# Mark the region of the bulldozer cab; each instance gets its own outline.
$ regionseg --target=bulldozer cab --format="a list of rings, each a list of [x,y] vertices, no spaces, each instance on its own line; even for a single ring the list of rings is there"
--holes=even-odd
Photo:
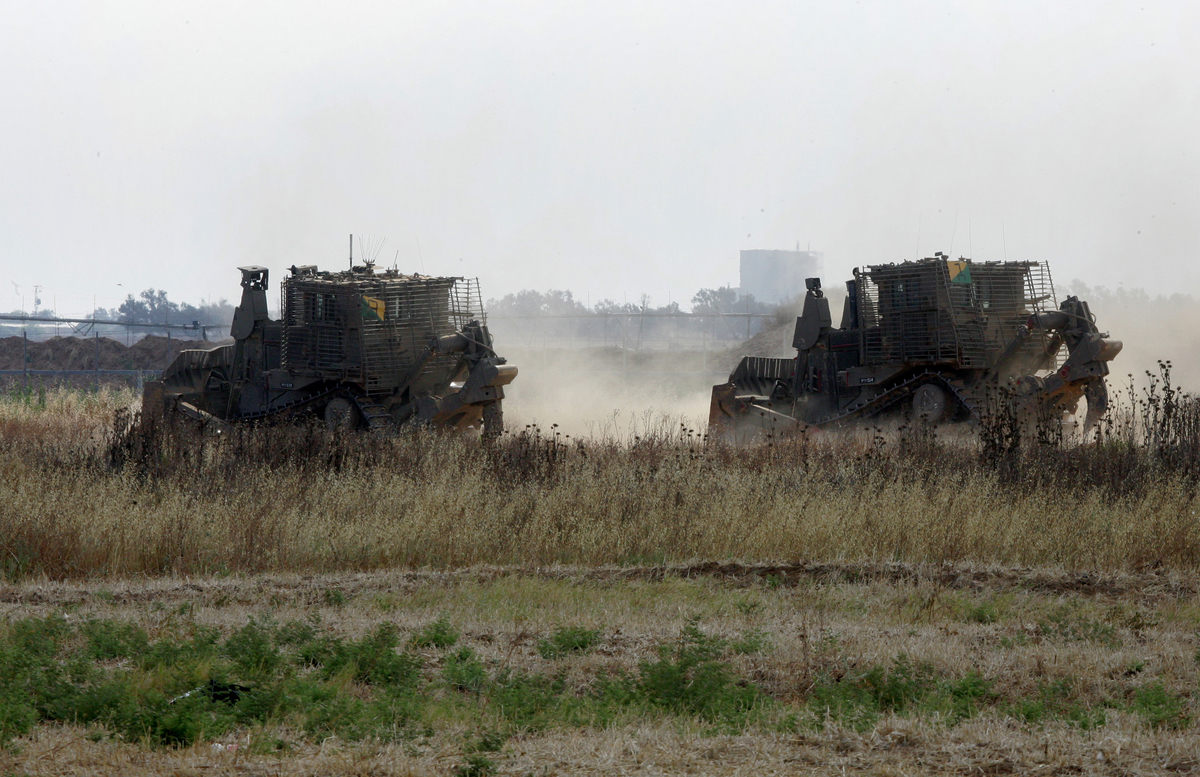
[[[870,364],[940,365],[956,369],[979,370],[991,367],[991,357],[1008,343],[1014,332],[1031,314],[1046,309],[1046,302],[1053,304],[1053,287],[1047,266],[1037,262],[973,262],[965,259],[951,260],[940,254],[930,259],[869,267],[865,272],[856,274],[857,309],[863,330],[864,362]],[[1026,349],[1032,353],[1047,343],[1043,333],[1028,343]]]

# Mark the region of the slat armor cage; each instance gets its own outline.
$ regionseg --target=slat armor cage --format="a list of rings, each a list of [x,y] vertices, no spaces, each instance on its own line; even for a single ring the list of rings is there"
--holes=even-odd
[[[390,272],[378,274],[358,272],[296,274],[285,278],[281,286],[282,305],[282,367],[293,374],[360,383],[369,394],[390,393],[400,387],[411,367],[425,352],[432,338],[452,335],[473,319],[486,323],[478,281],[452,277],[407,276]],[[429,360],[412,383],[434,374],[448,374],[459,357],[452,354],[440,354]]]
[[[858,276],[859,310],[864,359],[867,364],[914,364],[949,365],[963,369],[987,369],[990,361],[1014,338],[1018,328],[1033,313],[1057,307],[1049,266],[1038,262],[989,262],[926,260],[871,266]],[[1036,359],[1047,350],[1050,334],[1036,330],[1018,350],[1019,358]]]

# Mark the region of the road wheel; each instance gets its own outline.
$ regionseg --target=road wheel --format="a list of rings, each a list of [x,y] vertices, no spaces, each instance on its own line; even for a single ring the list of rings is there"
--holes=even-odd
[[[935,384],[927,384],[919,388],[914,392],[912,400],[914,413],[916,418],[926,423],[934,424],[946,419],[950,405],[949,399],[945,390]]]
[[[342,432],[354,430],[358,425],[358,411],[350,400],[343,397],[335,397],[325,406],[324,419],[327,429],[332,432]]]

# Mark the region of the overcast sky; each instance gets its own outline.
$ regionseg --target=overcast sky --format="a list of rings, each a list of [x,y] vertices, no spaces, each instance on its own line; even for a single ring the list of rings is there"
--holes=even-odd
[[[408,271],[479,276],[489,297],[525,288],[571,288],[580,299],[687,300],[699,288],[737,282],[738,249],[809,246],[826,254],[826,285],[841,282],[853,266],[949,252],[981,259],[1050,259],[1056,279],[1200,294],[1200,2],[809,3],[543,3],[73,3],[0,2],[0,309],[31,308],[33,284],[64,313],[81,314],[151,285],[185,301],[238,296],[238,264],[345,266],[348,232],[386,239],[378,260]]]

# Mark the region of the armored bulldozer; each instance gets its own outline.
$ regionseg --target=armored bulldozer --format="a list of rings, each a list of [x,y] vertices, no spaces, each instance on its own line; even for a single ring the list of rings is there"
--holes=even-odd
[[[1070,295],[1057,308],[1048,265],[1037,262],[979,262],[937,254],[933,258],[855,269],[849,282],[840,324],[836,329],[819,278],[810,278],[792,344],[798,354],[793,358],[744,357],[726,383],[713,387],[709,433],[737,439],[810,427],[824,428],[884,417],[903,417],[935,424],[978,420],[987,403],[999,395],[1021,418],[1062,418],[1086,398],[1088,427],[1097,420],[1107,407],[1106,374],[1123,344],[1100,332],[1087,303]]]
[[[268,269],[258,266],[240,267],[243,293],[230,330],[234,343],[207,350],[183,350],[158,380],[145,384],[143,415],[178,413],[219,429],[231,424],[316,414],[332,429],[365,428],[387,434],[404,424],[422,424],[445,429],[479,429],[485,437],[498,435],[503,429],[503,387],[513,380],[518,370],[494,352],[477,283],[462,278],[409,275],[352,264],[349,270],[338,272],[319,271],[316,266],[291,267],[281,286],[281,320],[270,320],[267,307]]]

